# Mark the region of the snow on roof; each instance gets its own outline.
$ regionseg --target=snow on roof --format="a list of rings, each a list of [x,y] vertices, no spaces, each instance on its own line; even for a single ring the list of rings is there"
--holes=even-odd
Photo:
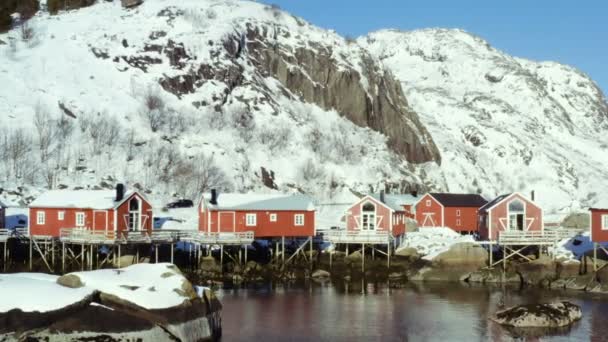
[[[404,211],[403,205],[413,205],[421,198],[410,194],[384,194],[384,202],[387,206],[396,211]],[[380,194],[370,194],[370,198],[371,197],[379,201],[380,201]]]
[[[84,287],[76,289],[64,287],[56,283],[58,277],[52,275],[33,273],[18,273],[14,274],[0,274],[0,281],[2,292],[2,300],[0,300],[0,312],[7,312],[14,309],[19,309],[25,312],[45,312],[57,310],[81,301],[89,295],[93,293],[93,289]]]
[[[311,211],[315,210],[313,202],[311,198],[307,196],[298,194],[293,195],[277,194],[246,194],[224,193],[218,193],[217,205],[213,205],[209,203],[211,195],[206,193],[203,197],[207,206],[212,209],[219,210],[276,210],[278,211],[287,210]]]
[[[2,197],[0,195],[0,208],[5,208],[9,207],[9,202]]]
[[[41,195],[28,206],[31,208],[71,208],[110,209],[115,208],[119,203],[115,201],[116,194],[115,190],[51,190]],[[135,193],[130,191],[124,194],[125,199]]]

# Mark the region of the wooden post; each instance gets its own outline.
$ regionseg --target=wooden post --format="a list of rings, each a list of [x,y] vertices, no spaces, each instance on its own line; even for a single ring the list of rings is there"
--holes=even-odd
[[[309,259],[310,261],[311,271],[313,267],[313,237],[310,237],[310,259]]]
[[[3,270],[6,271],[7,267],[7,245],[8,241],[7,239],[4,243],[3,256]]]
[[[120,268],[121,266],[121,246],[119,242],[118,247],[118,256],[117,267]]]
[[[136,248],[136,257],[135,264],[138,264],[139,262],[139,245],[136,244],[135,246]]]
[[[503,252],[502,256],[503,260],[502,259],[503,263],[503,274],[506,270],[506,248],[507,247],[503,246]]]
[[[362,244],[362,272],[364,275],[365,267],[365,244]]]
[[[84,243],[82,243],[81,246],[81,271],[84,271],[84,259],[86,251],[84,245]]]
[[[347,242],[346,247],[346,256],[350,255],[349,254],[349,245]]]
[[[65,242],[62,242],[62,273],[66,272],[65,271]]]
[[[239,247],[238,256],[238,260],[239,264],[242,264],[242,245],[240,249]]]
[[[246,265],[248,261],[248,245],[243,246],[245,247],[244,254],[244,258],[245,260],[244,261]]]
[[[331,271],[332,268],[332,260],[333,252],[331,249],[329,252],[329,265]],[[334,247],[335,249],[335,246]]]
[[[493,248],[492,243],[490,240],[489,247],[489,267],[492,268],[493,262]]]
[[[55,266],[55,252],[54,248],[55,244],[54,245],[54,240],[55,239],[51,240],[51,266],[52,264],[54,270]]]
[[[220,244],[220,266],[222,271],[220,272],[223,273],[223,255],[224,253],[223,246],[224,248],[223,244]]]
[[[390,264],[391,250],[390,241],[387,245],[387,268],[390,268]]]
[[[595,241],[593,244],[593,271],[596,272],[597,270],[597,244]]]
[[[175,263],[174,262],[174,246],[172,242],[170,245],[171,260],[171,264]]]
[[[94,246],[95,245],[91,244],[90,249],[90,254],[89,267],[92,271],[93,267],[94,250]]]
[[[30,272],[32,270],[32,266],[33,250],[33,242],[32,237],[30,234],[29,247],[29,268]]]
[[[275,242],[275,255],[274,257],[276,261],[278,261],[279,255],[279,243],[277,242]]]
[[[375,247],[376,246],[372,245],[371,250],[372,260],[375,260]],[[390,245],[390,240],[389,243]]]
[[[158,245],[155,244],[154,246],[155,248],[155,263],[158,263]]]
[[[281,254],[282,264],[284,267],[285,263],[285,238],[286,237],[282,236],[281,243],[281,247],[282,252]]]

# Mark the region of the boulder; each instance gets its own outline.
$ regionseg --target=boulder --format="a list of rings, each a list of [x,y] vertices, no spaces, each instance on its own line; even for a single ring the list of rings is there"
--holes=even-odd
[[[356,252],[351,253],[345,257],[345,260],[348,262],[361,261],[362,259],[362,255],[360,251],[356,251]]]
[[[201,271],[206,272],[210,272],[221,273],[222,269],[221,270],[221,265],[216,261],[214,257],[210,256],[206,256],[202,258],[201,257],[201,261],[199,267]]]
[[[143,0],[121,0],[121,3],[123,7],[127,8],[131,8],[136,7],[142,4],[143,2]]]
[[[119,258],[114,258],[113,265],[115,267],[125,267],[133,265],[137,263],[137,260],[135,255],[123,255]]]
[[[518,328],[556,328],[569,325],[582,318],[582,312],[579,306],[565,301],[545,304],[532,304],[516,306],[498,312],[490,318],[499,324]]]
[[[62,276],[57,279],[57,283],[60,285],[71,288],[79,288],[84,286],[83,282],[81,280],[77,275],[73,274],[67,274]]]
[[[311,276],[314,279],[329,279],[331,275],[328,271],[318,269],[313,272]]]
[[[515,272],[508,270],[504,273],[502,269],[482,269],[468,274],[468,276],[460,280],[472,283],[488,284],[505,283],[521,283],[521,279],[519,275]]]
[[[554,281],[558,278],[557,273],[557,263],[549,257],[543,255],[538,259],[528,262],[515,265],[516,270],[521,276],[524,284],[533,285],[548,286],[550,282]]]
[[[450,247],[450,249],[437,255],[432,260],[434,264],[445,266],[460,266],[464,265],[466,266],[483,267],[487,265],[488,259],[488,253],[484,248],[477,244],[470,242],[465,242],[461,243],[456,243]]]
[[[417,249],[416,249],[412,247],[407,247],[403,248],[400,248],[395,251],[395,255],[400,256],[412,258],[419,258],[420,256],[418,253]]]

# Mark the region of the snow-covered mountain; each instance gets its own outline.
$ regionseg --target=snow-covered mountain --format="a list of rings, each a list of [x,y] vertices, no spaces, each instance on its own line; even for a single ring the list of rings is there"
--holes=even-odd
[[[388,183],[403,191],[419,183],[417,164],[441,160],[437,148],[414,112],[410,109],[397,80],[363,48],[330,31],[322,30],[273,6],[243,1],[212,0],[146,0],[141,6],[125,10],[119,1],[101,1],[90,7],[51,15],[41,11],[26,24],[31,33],[26,37],[20,27],[0,36],[6,44],[0,46],[0,84],[11,86],[0,88],[0,118],[7,141],[19,142],[5,145],[0,171],[4,188],[26,185],[34,187],[108,187],[118,180],[127,180],[132,186],[162,195],[193,196],[210,187],[241,191],[262,190],[305,191],[327,199],[353,190],[366,192]]]
[[[452,191],[479,191],[490,196],[511,191],[519,191],[526,194],[535,189],[537,199],[548,212],[585,206],[607,198],[608,182],[608,105],[601,91],[590,78],[573,68],[553,62],[535,62],[510,56],[492,47],[485,40],[460,30],[426,29],[408,32],[392,30],[378,31],[358,39],[359,44],[365,47],[391,70],[401,82],[407,99],[431,134],[442,154],[441,167],[428,173],[426,180],[431,186]]]
[[[413,188],[480,192],[489,197],[509,191],[536,192],[538,201],[549,211],[574,209],[607,197],[608,186],[601,183],[608,173],[608,106],[601,92],[589,78],[572,68],[555,63],[537,63],[508,56],[479,38],[458,30],[380,31],[354,41],[312,25],[275,7],[248,1],[220,0],[146,0],[139,6],[126,10],[119,1],[99,1],[92,6],[51,15],[42,9],[23,26],[0,35],[0,186],[12,199],[26,198],[47,187],[111,187],[117,180],[154,194],[162,204],[173,196],[192,197],[210,187],[239,191],[302,191],[314,194],[323,202],[350,201],[351,191],[366,192],[387,186],[398,192]]]

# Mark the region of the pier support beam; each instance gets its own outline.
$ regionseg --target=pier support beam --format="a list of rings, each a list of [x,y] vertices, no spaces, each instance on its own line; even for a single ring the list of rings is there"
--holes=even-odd
[[[155,244],[154,246],[155,252],[155,263],[158,263],[158,245]]]
[[[282,251],[281,256],[282,264],[284,267],[285,263],[285,238],[286,237],[282,236],[281,241],[281,249]]]
[[[171,260],[170,258],[171,264],[175,263],[174,262],[174,246],[172,242],[170,245]]]
[[[222,271],[220,272],[223,273],[223,264],[224,250],[224,246],[222,245],[220,245],[220,266]]]
[[[31,272],[32,268],[33,250],[33,241],[31,236],[30,235],[29,244],[29,269]]]
[[[593,271],[596,272],[597,270],[597,244],[595,241],[593,244]]]
[[[365,244],[362,244],[362,251],[361,249],[362,257],[362,272],[364,275],[365,269]]]
[[[118,258],[117,267],[120,268],[121,266],[121,246],[122,245],[118,244]]]
[[[390,268],[391,249],[391,246],[390,241],[387,245],[387,268]]]

